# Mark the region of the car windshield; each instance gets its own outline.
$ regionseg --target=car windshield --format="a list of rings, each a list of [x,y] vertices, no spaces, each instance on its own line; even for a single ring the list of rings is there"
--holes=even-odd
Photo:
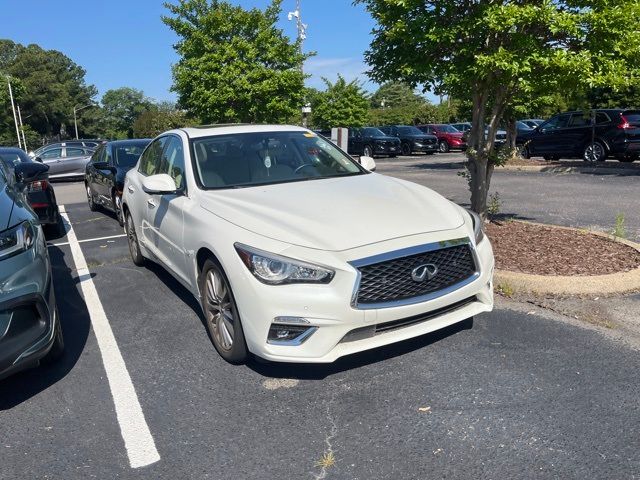
[[[410,126],[400,126],[402,127],[398,127],[398,132],[402,135],[424,135],[424,132],[423,132],[416,127]]]
[[[373,137],[377,137],[386,136],[382,131],[376,128],[372,128],[368,127],[370,128],[364,128],[363,131],[364,135]]]
[[[126,168],[132,168],[137,162],[145,147],[149,144],[149,140],[137,142],[132,142],[122,145],[118,145],[114,147],[114,156],[116,165]]]
[[[351,158],[343,153],[330,142],[315,134],[303,131],[291,132],[258,132],[212,136],[194,139],[192,145],[198,177],[204,188],[225,188],[242,187],[354,175],[365,173]]]

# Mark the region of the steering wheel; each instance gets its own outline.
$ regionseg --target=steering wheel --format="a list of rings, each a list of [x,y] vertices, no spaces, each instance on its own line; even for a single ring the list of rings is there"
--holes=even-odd
[[[299,174],[297,173],[306,167],[311,167],[315,168],[315,166],[311,164],[307,163],[304,164],[298,167],[294,170],[294,174]]]

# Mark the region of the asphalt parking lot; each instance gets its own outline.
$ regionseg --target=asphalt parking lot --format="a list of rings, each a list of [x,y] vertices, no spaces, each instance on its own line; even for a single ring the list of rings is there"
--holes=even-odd
[[[640,429],[639,384],[640,358],[635,350],[611,340],[598,331],[504,305],[489,314],[476,317],[472,329],[457,327],[385,348],[345,358],[326,366],[260,364],[230,366],[217,355],[207,335],[196,300],[161,268],[152,264],[139,269],[130,262],[125,236],[113,217],[104,212],[89,212],[77,184],[59,184],[72,234],[50,241],[55,285],[67,347],[65,358],[56,365],[28,371],[0,383],[0,478],[213,478],[246,479],[285,478],[388,479],[461,478],[639,478],[640,472]],[[149,446],[147,432],[157,456],[144,450],[141,454],[150,464],[132,469],[139,447]],[[121,415],[122,399],[141,409],[131,417]],[[113,334],[114,344],[103,345],[105,333],[103,319]],[[87,285],[94,285],[97,296],[84,301]],[[78,271],[78,251],[85,260],[88,272]],[[448,180],[420,177],[419,182],[445,184]],[[380,161],[380,170],[402,167]],[[112,355],[115,348],[121,354],[122,366]]]

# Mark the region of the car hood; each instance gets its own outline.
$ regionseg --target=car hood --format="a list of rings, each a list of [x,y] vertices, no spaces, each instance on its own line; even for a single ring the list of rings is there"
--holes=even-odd
[[[410,135],[404,135],[403,138],[411,139],[416,140],[424,140],[437,138],[435,135],[427,134],[420,135],[416,134],[412,134]]]
[[[309,248],[332,251],[340,251],[388,240],[422,233],[455,229],[464,223],[464,219],[457,206],[428,188],[409,182],[377,174],[366,174],[348,177],[314,180],[245,188],[206,191],[202,197],[201,205],[206,210],[240,227],[266,237]]]
[[[386,141],[399,142],[399,138],[398,137],[388,136],[375,136],[377,137],[372,137],[371,136],[372,140],[379,141]]]

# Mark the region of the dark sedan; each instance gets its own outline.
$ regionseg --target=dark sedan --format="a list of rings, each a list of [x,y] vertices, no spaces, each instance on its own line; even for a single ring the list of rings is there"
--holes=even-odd
[[[121,226],[124,226],[121,207],[122,192],[124,187],[124,179],[127,172],[136,165],[139,157],[151,139],[133,139],[108,142],[100,146],[95,152],[86,167],[85,174],[85,186],[87,194],[87,199],[90,210],[95,211],[99,205],[114,212]]]
[[[0,287],[0,363],[0,379],[24,369],[54,360],[63,353],[64,343],[56,305],[49,257],[45,238],[37,217],[28,205],[25,194],[26,185],[45,179],[48,168],[44,165],[34,162],[20,162],[10,170],[4,162],[0,162]]]
[[[399,138],[401,143],[401,151],[402,155],[410,155],[414,152],[420,152],[428,154],[432,154],[438,151],[438,138],[434,135],[426,134],[414,126],[400,125],[391,125],[378,128],[384,133],[390,136]]]
[[[349,129],[348,149],[348,153],[354,155],[361,155],[371,157],[382,155],[387,155],[391,157],[396,157],[400,152],[400,142],[399,138],[385,135],[379,128],[367,127],[363,128],[353,128]]]
[[[30,183],[26,186],[27,197],[30,205],[37,215],[41,224],[47,228],[47,233],[57,234],[62,228],[62,224],[58,207],[53,187],[49,181],[48,174],[44,174],[37,180]],[[10,147],[0,147],[0,157],[13,175],[16,166],[22,163],[33,163],[34,161],[21,149]]]

